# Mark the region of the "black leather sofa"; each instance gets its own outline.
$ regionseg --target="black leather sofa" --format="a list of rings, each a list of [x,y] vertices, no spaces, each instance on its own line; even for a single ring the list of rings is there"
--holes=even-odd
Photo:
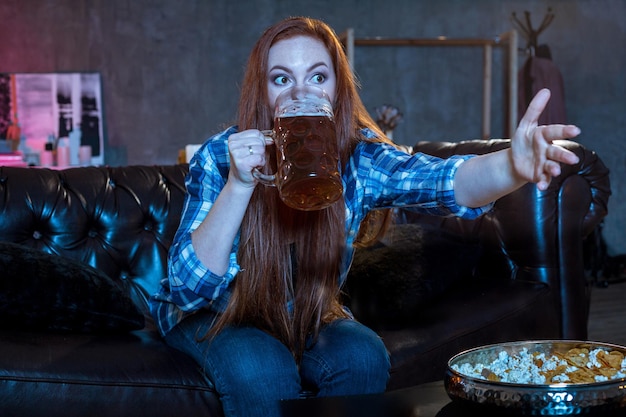
[[[166,254],[179,221],[184,198],[185,165],[162,166],[84,167],[61,170],[0,167],[0,304],[0,370],[0,416],[222,416],[220,401],[193,360],[162,343],[146,311],[147,298],[166,274]],[[610,189],[608,171],[595,153],[574,142],[563,143],[580,156],[580,164],[566,168],[544,193],[529,185],[498,201],[491,212],[474,221],[424,216],[405,210],[396,211],[396,222],[386,239],[374,247],[357,251],[345,296],[357,318],[376,329],[389,347],[393,366],[389,390],[442,378],[448,357],[464,349],[505,340],[549,338],[586,339],[589,302],[589,286],[583,262],[583,241],[606,216]],[[509,146],[506,140],[478,141],[455,143],[418,143],[413,150],[444,156],[456,153],[483,153]]]

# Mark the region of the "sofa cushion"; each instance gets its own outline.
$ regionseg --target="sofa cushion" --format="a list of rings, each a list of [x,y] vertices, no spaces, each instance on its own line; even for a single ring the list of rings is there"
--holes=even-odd
[[[144,326],[144,316],[130,299],[113,280],[103,273],[86,264],[14,243],[0,242],[0,328],[10,328],[72,332],[123,331],[139,329]]]
[[[148,324],[141,330],[119,333],[63,333],[32,331],[0,330],[0,413],[3,417],[14,416],[45,417],[59,416],[68,417],[114,417],[137,416],[164,417],[180,416],[209,417],[223,416],[218,396],[194,359],[165,343],[156,330]]]
[[[416,224],[394,224],[387,233],[385,240],[375,246],[358,249],[355,253],[353,262],[347,281],[348,304],[357,318],[364,323],[376,329],[395,327],[401,327],[413,321],[419,312],[436,301],[438,297],[464,277],[471,276],[474,268],[482,252],[481,246],[476,242],[463,240],[457,236],[442,230]]]

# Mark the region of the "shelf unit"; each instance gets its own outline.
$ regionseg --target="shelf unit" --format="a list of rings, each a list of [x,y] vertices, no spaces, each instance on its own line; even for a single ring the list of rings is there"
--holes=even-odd
[[[456,39],[443,37],[433,38],[385,38],[379,37],[367,38],[355,38],[354,28],[349,28],[339,35],[341,40],[344,45],[348,59],[354,70],[354,60],[355,48],[359,46],[416,47],[430,47],[434,46],[453,47],[462,47],[483,48],[483,73],[482,124],[481,135],[483,139],[491,138],[491,108],[493,53],[493,47],[503,47],[507,49],[507,55],[506,64],[503,69],[508,89],[504,107],[506,126],[506,130],[511,138],[517,125],[517,107],[518,85],[517,80],[518,62],[517,58],[518,52],[518,33],[514,30],[508,31],[492,39],[460,38]]]

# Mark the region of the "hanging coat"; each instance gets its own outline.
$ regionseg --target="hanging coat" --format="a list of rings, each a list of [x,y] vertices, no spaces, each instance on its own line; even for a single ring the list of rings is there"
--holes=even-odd
[[[566,124],[566,115],[563,78],[558,68],[550,58],[538,56],[530,56],[518,73],[518,110],[519,120],[523,116],[531,100],[538,91],[543,88],[547,88],[551,90],[551,97],[545,109],[539,118],[539,125],[550,124]]]

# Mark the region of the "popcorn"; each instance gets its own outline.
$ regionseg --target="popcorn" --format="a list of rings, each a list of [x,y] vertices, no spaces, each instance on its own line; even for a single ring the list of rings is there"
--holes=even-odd
[[[523,384],[541,384],[568,383],[577,384],[599,382],[626,377],[626,359],[621,352],[597,348],[590,350],[586,348],[573,348],[564,353],[556,352],[550,355],[538,352],[531,353],[527,348],[523,348],[519,353],[512,355],[505,351],[499,352],[495,360],[487,364],[478,363],[474,364],[467,363],[453,364],[452,369],[460,373],[472,377],[492,381]]]

